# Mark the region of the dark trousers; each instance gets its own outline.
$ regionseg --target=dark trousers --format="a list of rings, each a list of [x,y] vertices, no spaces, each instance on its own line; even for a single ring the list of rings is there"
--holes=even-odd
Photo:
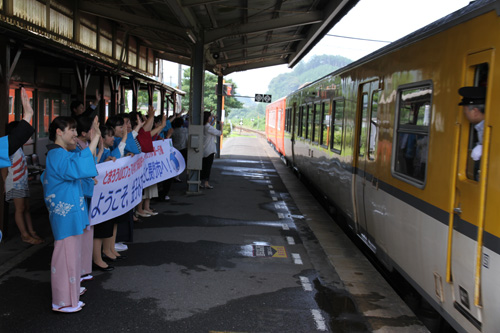
[[[214,160],[215,152],[207,157],[204,157],[202,160],[202,169],[200,175],[200,179],[208,181],[210,177],[211,169]]]

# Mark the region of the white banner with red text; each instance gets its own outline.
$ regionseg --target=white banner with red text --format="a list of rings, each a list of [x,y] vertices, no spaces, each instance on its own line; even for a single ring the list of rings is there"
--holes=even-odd
[[[89,211],[91,226],[121,215],[129,211],[141,202],[143,189],[157,183],[176,176],[180,174],[184,171],[186,165],[183,157],[179,151],[173,147],[171,139],[153,141],[154,152],[148,153],[143,153],[130,157],[124,157],[113,161],[97,164],[98,175]]]

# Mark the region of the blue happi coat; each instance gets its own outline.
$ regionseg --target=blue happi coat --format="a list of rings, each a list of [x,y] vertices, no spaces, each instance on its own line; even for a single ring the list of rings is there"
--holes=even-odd
[[[55,240],[61,240],[68,237],[81,234],[89,223],[88,211],[84,196],[84,189],[82,185],[82,180],[97,176],[97,171],[93,155],[89,148],[76,152],[69,152],[58,145],[49,145],[46,161],[46,167],[41,177],[43,186],[45,203],[49,212],[49,216]]]
[[[134,137],[132,133],[131,132],[127,134],[126,145],[124,153],[126,155],[127,153],[140,154],[141,152],[138,147]],[[115,136],[114,141],[113,149],[117,149],[117,148],[120,143],[122,139],[121,137],[116,137]]]
[[[100,160],[96,162],[99,163],[103,163],[107,158],[111,156],[117,158],[117,159],[122,157],[120,152],[118,148],[116,148],[112,150],[108,148],[103,148],[103,153]],[[97,155],[99,151],[97,148],[96,155]]]

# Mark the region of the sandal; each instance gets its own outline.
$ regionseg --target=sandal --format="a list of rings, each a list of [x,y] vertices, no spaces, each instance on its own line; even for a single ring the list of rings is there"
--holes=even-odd
[[[56,312],[67,313],[73,313],[81,311],[83,306],[86,305],[82,302],[80,300],[77,307],[72,307],[68,306],[58,307],[53,304],[52,306],[52,310]]]

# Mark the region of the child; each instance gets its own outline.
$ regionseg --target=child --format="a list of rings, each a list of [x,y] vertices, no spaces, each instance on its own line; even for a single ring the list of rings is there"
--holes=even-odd
[[[52,307],[53,311],[68,313],[80,311],[85,304],[79,301],[80,291],[80,285],[82,242],[84,230],[89,224],[88,211],[81,180],[95,177],[97,173],[94,160],[94,156],[100,135],[99,124],[96,116],[92,125],[91,134],[91,141],[87,149],[76,152],[69,152],[75,147],[77,134],[75,120],[70,117],[61,116],[54,119],[49,127],[49,139],[55,142],[49,146],[46,161],[46,168],[41,177],[44,192],[44,196],[54,237],[54,248],[51,265]]]
[[[34,245],[42,243],[43,241],[36,233],[33,228],[29,207],[29,197],[30,195],[28,183],[28,171],[24,154],[22,148],[19,148],[14,154],[10,155],[11,165],[10,167],[2,169],[2,176],[5,186],[5,200],[8,202],[13,202],[15,207],[15,220],[21,235],[21,240],[26,243]],[[6,134],[10,134],[12,130],[18,126],[19,121],[15,121],[8,124],[6,130]]]
[[[97,270],[106,271],[110,271],[114,269],[114,267],[106,263],[103,259],[103,257],[112,259],[117,258],[124,259],[115,249],[116,229],[115,218],[101,223],[94,226],[93,257],[93,268]],[[122,131],[122,139],[118,146],[113,150],[114,140],[114,129],[109,126],[101,126],[100,129],[102,138],[99,143],[98,163],[102,163],[122,157],[126,145],[127,135],[127,131]]]

